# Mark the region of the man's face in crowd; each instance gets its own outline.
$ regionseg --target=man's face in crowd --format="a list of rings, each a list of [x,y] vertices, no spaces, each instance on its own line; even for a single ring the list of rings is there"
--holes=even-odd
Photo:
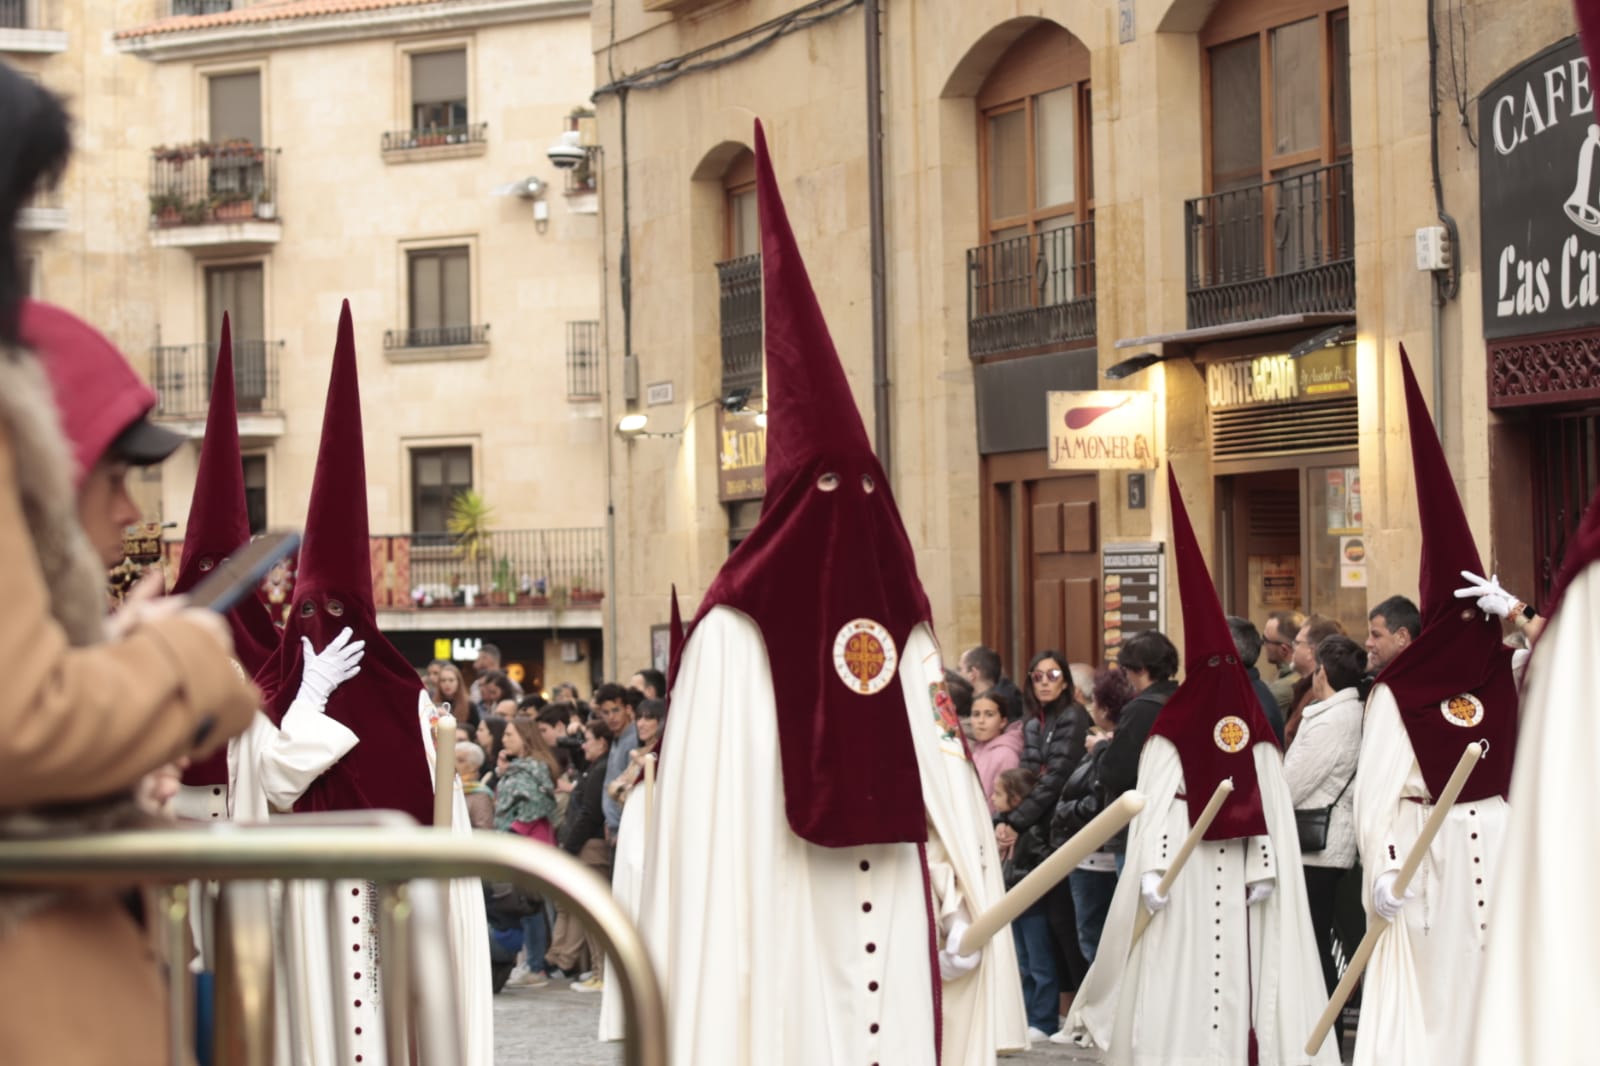
[[[482,673],[491,670],[497,669],[499,665],[494,656],[486,652],[480,652],[475,660],[474,666],[477,673]]]
[[[619,736],[628,723],[628,713],[625,704],[619,700],[613,700],[600,703],[596,706],[596,710],[606,724],[613,732],[613,736]]]
[[[89,473],[77,495],[77,506],[79,521],[101,561],[108,568],[114,566],[124,558],[124,530],[140,520],[141,514],[128,492],[126,483],[129,467],[127,463],[108,457],[101,459]]]
[[[1365,645],[1368,655],[1369,670],[1376,672],[1387,666],[1409,643],[1411,638],[1404,626],[1397,630],[1391,630],[1385,617],[1379,614],[1369,619],[1369,633]]]
[[[1309,623],[1301,627],[1292,645],[1292,663],[1294,670],[1303,677],[1310,676],[1315,668],[1315,649],[1311,646],[1310,637],[1310,627]]]
[[[660,698],[660,694],[655,692],[641,673],[636,673],[630,679],[628,685],[629,688],[641,693],[650,698],[656,699]]]
[[[500,701],[504,696],[497,682],[485,679],[480,686],[480,693],[482,697],[482,702],[486,705],[492,706]]]
[[[1293,634],[1286,637],[1281,633],[1276,619],[1269,619],[1263,631],[1264,650],[1268,663],[1278,665],[1291,661],[1293,650]]]
[[[959,660],[958,673],[970,684],[977,686],[980,680],[979,673],[972,663],[968,654],[964,653]]]

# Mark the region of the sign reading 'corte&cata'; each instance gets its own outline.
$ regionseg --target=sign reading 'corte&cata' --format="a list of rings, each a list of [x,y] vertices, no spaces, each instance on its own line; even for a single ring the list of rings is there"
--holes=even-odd
[[[1540,52],[1493,83],[1479,97],[1479,151],[1484,331],[1489,339],[1583,328],[1600,323],[1600,129],[1594,125],[1594,95],[1589,64],[1576,36]]]
[[[1151,393],[1130,391],[1053,391],[1048,393],[1049,443],[1049,468],[1063,470],[1150,469],[1156,466],[1154,439],[1154,402]]]

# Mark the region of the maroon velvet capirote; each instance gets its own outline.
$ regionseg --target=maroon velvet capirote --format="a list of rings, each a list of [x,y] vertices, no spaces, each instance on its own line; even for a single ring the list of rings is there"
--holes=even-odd
[[[1177,480],[1169,465],[1169,495],[1171,499],[1174,555],[1184,624],[1184,680],[1160,711],[1150,735],[1166,737],[1176,748],[1182,765],[1191,824],[1195,823],[1221,781],[1231,777],[1234,788],[1203,837],[1207,840],[1222,840],[1267,834],[1253,752],[1255,744],[1278,744],[1237,650],[1191,524]]]
[[[1517,738],[1518,695],[1512,670],[1513,651],[1503,643],[1500,619],[1480,612],[1472,600],[1455,598],[1454,590],[1466,585],[1459,572],[1485,573],[1436,431],[1403,346],[1400,351],[1422,540],[1419,582],[1422,631],[1378,676],[1393,694],[1430,794],[1439,795],[1469,742],[1487,740],[1487,748],[1457,800],[1470,802],[1508,794]],[[1463,704],[1450,702],[1466,696],[1483,704],[1481,722],[1467,726]]]
[[[300,812],[381,809],[405,811],[422,824],[432,824],[433,785],[418,717],[418,695],[423,689],[417,672],[378,629],[372,582],[361,413],[351,311],[347,300],[342,307],[318,454],[293,596],[279,649],[263,668],[263,689],[270,689],[268,712],[279,723],[300,686],[303,636],[320,652],[347,625],[366,646],[359,674],[333,692],[325,712],[352,730],[360,739],[352,751],[315,781],[294,807]]]
[[[206,423],[178,573],[171,591],[175,595],[191,591],[221,561],[251,540],[237,422],[230,319],[225,313]],[[265,604],[259,597],[249,596],[225,616],[233,637],[235,657],[248,674],[256,674],[276,650],[280,636]],[[226,746],[186,769],[181,780],[188,786],[226,785],[228,781]]]
[[[757,122],[755,140],[763,260],[767,381],[766,494],[757,526],[730,556],[706,593],[695,622],[716,606],[732,607],[750,617],[762,634],[773,680],[787,819],[795,834],[817,845],[833,847],[926,840],[925,813],[909,720],[899,676],[869,695],[847,685],[835,667],[835,640],[847,624],[866,618],[882,627],[901,656],[912,629],[932,616],[887,478],[875,457],[791,229],[773,172],[763,130]],[[687,705],[673,708],[676,715],[695,712]]]

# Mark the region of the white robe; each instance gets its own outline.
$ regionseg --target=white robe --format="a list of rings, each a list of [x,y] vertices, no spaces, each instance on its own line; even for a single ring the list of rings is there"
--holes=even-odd
[[[1360,1066],[1458,1066],[1467,1061],[1473,1039],[1468,1010],[1475,999],[1488,933],[1492,886],[1506,832],[1508,809],[1504,800],[1495,797],[1472,803],[1457,803],[1446,817],[1410,887],[1415,896],[1379,939],[1365,972],[1354,1062]],[[1363,869],[1363,897],[1372,921],[1371,885],[1382,872],[1401,868],[1432,807],[1405,798],[1429,795],[1390,687],[1379,683],[1370,694],[1355,790],[1355,809]]]
[[[794,834],[787,823],[773,688],[765,644],[757,625],[736,610],[718,606],[700,621],[684,650],[663,744],[664,762],[645,861],[639,921],[667,997],[670,1060],[702,1066],[844,1066],[932,1066],[935,1062],[934,955],[955,912],[980,913],[1003,893],[986,803],[959,741],[939,725],[929,686],[944,679],[937,648],[925,626],[915,628],[901,652],[900,679],[908,707],[929,826],[926,867],[915,843],[832,849],[812,845]],[[1025,1022],[1012,940],[1003,933],[990,941],[976,972],[943,985],[944,1066],[989,1066],[999,1050],[1026,1047]],[[929,894],[938,929],[930,928]]]
[[[639,785],[639,793],[624,806],[613,857],[612,895],[630,919],[638,923],[647,843],[646,838],[647,828],[644,816],[643,785]],[[622,1041],[626,1035],[626,1020],[620,985],[608,969],[602,990],[599,1023],[599,1039],[603,1041]]]
[[[366,882],[338,882],[339,926],[351,928],[351,950],[336,974],[329,959],[325,882],[288,884],[283,905],[291,980],[282,985],[277,1062],[305,1066],[336,1066],[335,1023],[346,1027],[351,1055],[364,1066],[382,1066],[385,1053],[376,976],[376,894]],[[356,734],[321,711],[295,701],[277,729],[261,714],[246,733],[229,742],[230,785],[225,795],[227,815],[238,822],[261,822],[273,812],[290,810],[307,788],[360,741]],[[449,883],[450,925],[469,1066],[490,1066],[494,1059],[492,1001],[486,922],[480,881],[466,878]],[[219,797],[212,787],[180,791],[178,812],[184,817],[209,818]],[[429,725],[432,707],[421,693],[417,712],[432,775],[434,746]],[[471,832],[460,783],[456,780],[452,832]],[[286,1014],[292,1013],[295,1045],[291,1048]]]
[[[1581,894],[1596,883],[1600,857],[1600,722],[1592,705],[1600,680],[1595,634],[1600,632],[1600,574],[1593,565],[1574,580],[1536,646],[1529,684],[1521,706],[1521,723],[1505,841],[1493,892],[1476,1009],[1460,1018],[1472,1020],[1471,1066],[1566,1063],[1588,1058],[1591,1012],[1600,999],[1600,912]]]
[[[1078,993],[1067,1021],[1068,1030],[1087,1032],[1112,1066],[1238,1066],[1245,1062],[1252,1004],[1262,1066],[1340,1062],[1330,1039],[1313,1059],[1302,1048],[1327,1000],[1306,898],[1296,824],[1278,750],[1268,743],[1252,747],[1268,836],[1201,842],[1173,884],[1168,906],[1154,917],[1140,942],[1129,950],[1136,913],[1143,908],[1140,884],[1144,872],[1165,872],[1190,829],[1181,762],[1174,744],[1158,735],[1147,742],[1141,755],[1137,787],[1148,803],[1132,824],[1126,861],[1106,921],[1098,954]],[[1245,908],[1247,885],[1274,879],[1275,890],[1264,902]]]

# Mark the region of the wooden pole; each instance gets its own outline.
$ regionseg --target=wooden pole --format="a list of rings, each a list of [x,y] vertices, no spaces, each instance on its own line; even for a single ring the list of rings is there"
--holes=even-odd
[[[1403,897],[1411,880],[1483,752],[1479,743],[1473,742],[1467,746],[1431,811],[1397,875],[1393,890],[1397,896]],[[1316,1055],[1352,992],[1375,948],[1377,941],[1390,925],[1390,921],[1373,912],[1364,936],[1352,957],[1346,970],[1306,1044],[1306,1055]]]
[[[643,783],[644,793],[646,837],[647,843],[653,821],[653,813],[655,782],[656,756],[651,754],[644,756],[644,779]]]
[[[452,822],[455,770],[456,723],[453,716],[445,713],[437,719],[434,727],[436,750],[434,809],[434,826],[440,828],[449,828]]]
[[[1205,834],[1234,788],[1232,778],[1226,778],[1218,784],[1206,806],[1186,837],[1172,862],[1158,884],[1157,893],[1162,896],[1169,896],[1174,881]],[[1136,909],[1133,931],[1129,949],[1136,945],[1146,930],[1153,916],[1142,904]],[[1133,876],[1139,876],[1139,871],[1133,871]]]
[[[986,945],[993,936],[1061,881],[1085,859],[1125,826],[1143,809],[1146,800],[1139,792],[1131,790],[1126,792],[1041,863],[1009,892],[976,919],[961,938],[960,949],[962,954],[972,954]]]

